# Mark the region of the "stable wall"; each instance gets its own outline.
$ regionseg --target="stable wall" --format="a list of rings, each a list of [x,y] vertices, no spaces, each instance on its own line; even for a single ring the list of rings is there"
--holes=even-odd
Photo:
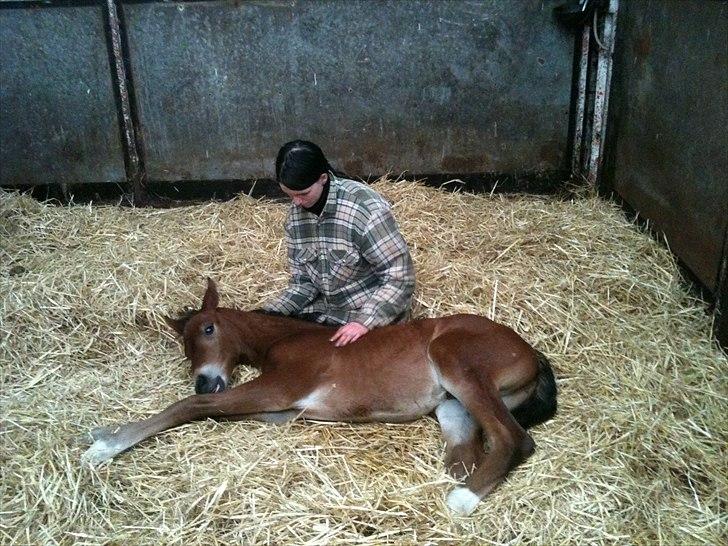
[[[728,3],[697,0],[620,2],[614,59],[604,177],[604,189],[615,191],[654,228],[664,233],[671,249],[697,278],[715,295],[719,291],[720,268],[725,266],[723,249],[728,221],[728,57]]]
[[[12,9],[0,2],[0,183],[9,185],[92,182],[122,183],[126,181],[124,158],[106,41],[103,6],[85,5],[67,5],[43,9],[16,2],[22,6]]]
[[[147,182],[212,181],[271,177],[274,155],[283,141],[304,136],[320,143],[334,164],[351,175],[360,177],[407,170],[413,174],[492,174],[562,176],[567,168],[569,110],[574,36],[558,25],[551,12],[557,1],[336,0],[254,1],[117,2],[125,48],[132,113],[143,177]],[[0,2],[1,106],[0,181],[3,185],[120,182],[125,157],[119,127],[119,97],[114,98],[104,2],[50,2]]]

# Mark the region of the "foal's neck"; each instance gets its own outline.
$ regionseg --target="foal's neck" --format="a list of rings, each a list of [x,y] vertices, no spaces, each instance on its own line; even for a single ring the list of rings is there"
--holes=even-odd
[[[252,312],[229,309],[218,309],[225,313],[225,317],[235,329],[240,340],[245,347],[246,357],[253,363],[259,362],[273,345],[285,338],[307,332],[325,329],[329,328],[319,324],[285,316],[266,315],[260,312]]]

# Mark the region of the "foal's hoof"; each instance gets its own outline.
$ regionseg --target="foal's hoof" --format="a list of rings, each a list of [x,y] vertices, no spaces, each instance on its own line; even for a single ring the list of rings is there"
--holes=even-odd
[[[108,460],[124,450],[124,446],[119,443],[119,439],[116,433],[119,427],[110,426],[108,427],[99,427],[92,430],[90,434],[94,441],[82,456],[82,462],[96,465]]]
[[[100,439],[97,439],[83,454],[81,458],[82,462],[93,465],[97,465],[112,458],[124,449],[113,442]]]
[[[451,511],[460,516],[466,516],[471,514],[477,506],[480,500],[481,499],[466,487],[458,487],[449,494],[447,498],[447,504]]]

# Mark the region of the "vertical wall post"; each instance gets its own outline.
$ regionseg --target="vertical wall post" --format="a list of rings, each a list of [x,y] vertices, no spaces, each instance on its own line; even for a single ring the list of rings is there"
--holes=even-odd
[[[115,82],[119,102],[121,127],[125,152],[125,162],[127,179],[130,185],[132,193],[132,198],[135,203],[144,203],[147,199],[146,190],[143,183],[143,170],[138,147],[138,142],[132,112],[128,77],[123,48],[121,24],[115,0],[107,0],[107,14],[109,26],[113,63],[112,71],[115,76]]]
[[[583,27],[581,39],[578,81],[578,87],[574,129],[574,141],[572,153],[572,161],[571,170],[572,176],[579,176],[582,172],[582,153],[584,134],[585,111],[587,91],[587,80],[589,64],[589,52],[590,46],[591,26],[587,24]]]
[[[608,102],[617,19],[617,15],[619,0],[609,0],[608,8],[604,18],[602,37],[603,43],[597,42],[599,49],[596,80],[595,99],[592,128],[591,142],[586,177],[591,184],[596,185],[601,165],[608,108]],[[593,31],[598,32],[596,23]]]

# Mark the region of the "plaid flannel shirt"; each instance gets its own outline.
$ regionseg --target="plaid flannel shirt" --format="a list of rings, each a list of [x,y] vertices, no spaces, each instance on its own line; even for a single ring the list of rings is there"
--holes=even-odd
[[[288,259],[291,275],[288,287],[281,295],[264,305],[264,309],[288,315],[311,313],[320,314],[319,321],[340,324],[356,321],[369,328],[389,324],[409,310],[415,283],[414,266],[406,243],[399,231],[389,205],[385,199],[365,184],[331,176],[329,193],[320,217],[298,206],[291,205],[285,227]]]

